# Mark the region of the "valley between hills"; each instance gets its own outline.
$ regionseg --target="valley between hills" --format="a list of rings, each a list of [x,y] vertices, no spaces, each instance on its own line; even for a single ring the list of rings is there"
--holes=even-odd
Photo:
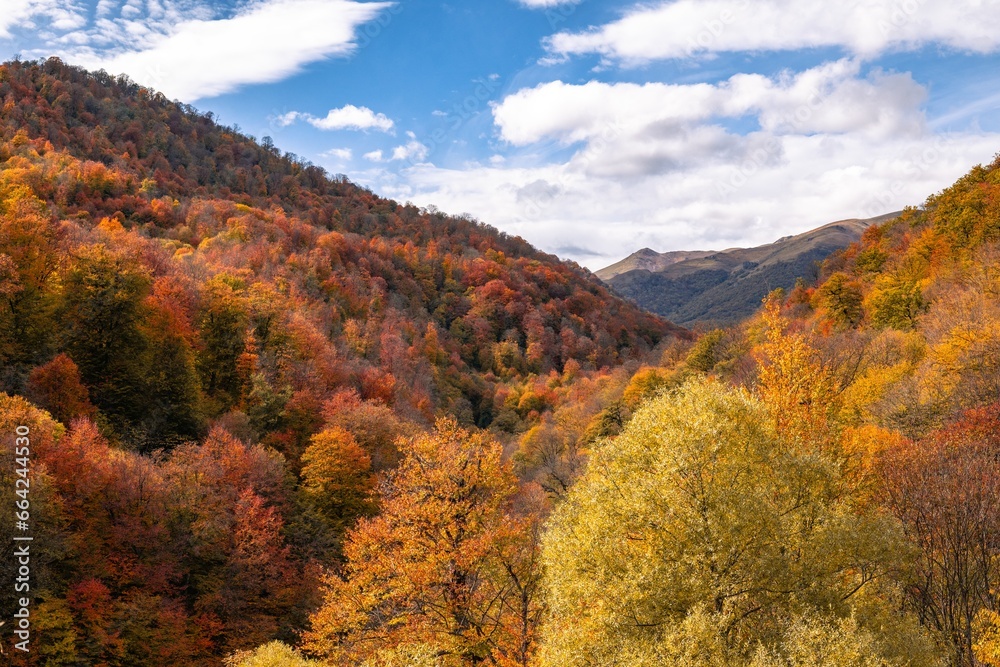
[[[30,536],[30,578],[7,565],[0,573],[0,627],[9,664],[29,667],[654,667],[975,667],[1000,663],[1000,157],[923,201],[877,219],[839,221],[758,248],[658,253],[645,249],[595,275],[477,219],[393,201],[122,76],[89,71],[52,59],[0,64],[0,506],[1,534]],[[8,538],[1,558],[13,564],[16,544]]]

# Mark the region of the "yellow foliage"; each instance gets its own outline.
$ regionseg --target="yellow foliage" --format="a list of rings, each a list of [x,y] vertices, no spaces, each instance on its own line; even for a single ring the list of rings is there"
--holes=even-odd
[[[760,655],[760,665],[937,665],[936,654],[913,617],[901,612],[886,575],[907,563],[913,554],[896,519],[860,506],[850,494],[855,481],[843,477],[840,462],[815,451],[797,451],[776,428],[768,408],[745,392],[732,390],[717,382],[701,380],[649,401],[635,414],[621,435],[595,449],[587,470],[553,514],[542,545],[551,621],[544,627],[540,663],[543,667],[697,665],[744,666]],[[819,647],[827,647],[847,662],[812,661]],[[869,433],[857,433],[854,446],[876,448]],[[862,654],[866,662],[849,662]]]
[[[301,667],[320,666],[318,662],[304,658],[299,652],[283,643],[278,641],[274,641],[259,647],[252,651],[242,651],[225,658],[225,667]]]
[[[982,609],[976,616],[974,629],[975,637],[973,648],[976,658],[989,667],[1000,667],[1000,613],[987,609]]]
[[[349,534],[343,551],[347,561],[341,575],[327,578],[324,605],[311,617],[312,631],[305,635],[307,648],[338,665],[421,666],[435,663],[398,661],[423,644],[441,657],[441,667],[459,667],[486,662],[503,665],[525,664],[515,658],[531,650],[539,606],[532,593],[534,588],[532,528],[526,520],[508,514],[508,506],[518,486],[509,463],[502,462],[501,446],[486,434],[465,432],[452,420],[438,420],[435,432],[399,442],[404,459],[385,481],[382,511],[372,519],[362,519]]]
[[[838,419],[845,423],[861,423],[870,422],[873,418],[869,408],[881,400],[890,388],[907,376],[913,371],[913,364],[904,361],[888,366],[874,365],[864,370],[854,380],[840,395],[840,408]]]
[[[833,374],[820,360],[818,352],[801,333],[789,331],[787,319],[783,317],[779,300],[773,298],[766,301],[762,312],[763,340],[753,350],[760,367],[756,392],[765,405],[770,408],[779,430],[799,445],[824,447],[829,445],[831,424],[829,419],[839,411],[839,399]]]
[[[905,437],[897,431],[886,429],[870,424],[845,428],[840,435],[842,472],[846,480],[850,482],[857,500],[861,504],[868,504],[880,481],[877,475],[877,464],[882,453],[899,446],[905,441]]]
[[[625,389],[622,398],[624,406],[629,410],[633,410],[644,400],[651,397],[664,388],[670,386],[674,374],[668,370],[654,367],[643,367],[634,375]]]

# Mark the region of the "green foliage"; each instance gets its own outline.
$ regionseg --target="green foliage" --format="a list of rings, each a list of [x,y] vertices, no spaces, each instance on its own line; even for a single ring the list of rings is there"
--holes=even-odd
[[[841,271],[830,276],[817,291],[820,306],[825,309],[829,317],[837,324],[842,327],[853,327],[859,324],[863,315],[862,301],[863,297],[860,287],[851,281],[850,277]]]
[[[794,653],[801,623],[834,627],[853,616],[872,640],[860,648],[891,665],[936,665],[932,649],[913,619],[893,612],[892,589],[883,578],[906,564],[912,552],[898,523],[874,512],[858,512],[834,462],[814,453],[798,453],[772,428],[768,411],[744,393],[710,382],[697,382],[650,402],[636,413],[621,435],[597,448],[587,470],[554,513],[543,546],[551,620],[543,632],[542,665],[737,665],[750,663],[759,650]]]
[[[147,270],[129,259],[113,253],[101,244],[82,249],[64,278],[59,315],[65,326],[65,344],[70,356],[77,365],[96,405],[118,423],[141,422],[145,415],[146,382],[144,361],[148,359],[149,341],[142,328],[147,315],[143,302],[150,290],[151,280]]]
[[[707,373],[712,371],[720,360],[726,334],[724,330],[716,329],[704,334],[695,342],[685,360],[687,366],[697,371]]]
[[[240,286],[223,273],[205,284],[205,296],[199,317],[199,325],[202,348],[198,358],[198,367],[206,393],[219,402],[218,410],[223,411],[236,403],[240,397],[241,381],[236,364],[245,347],[245,335],[248,322],[248,314],[240,290]]]
[[[879,278],[865,300],[865,309],[874,328],[892,328],[905,331],[914,327],[918,316],[926,310],[927,305],[919,285],[914,280],[897,280],[889,276],[884,276]]]
[[[969,250],[1000,239],[1000,172],[1000,155],[991,165],[977,166],[951,186],[928,200],[927,205],[935,230],[949,239],[953,248],[957,250]]]
[[[244,408],[252,426],[260,433],[265,433],[277,430],[284,424],[285,408],[291,398],[293,391],[291,387],[287,385],[278,390],[274,388],[263,373],[254,373],[251,379],[251,387],[245,402]]]

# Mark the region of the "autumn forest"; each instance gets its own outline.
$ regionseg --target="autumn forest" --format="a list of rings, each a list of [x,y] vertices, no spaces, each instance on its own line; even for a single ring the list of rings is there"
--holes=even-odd
[[[0,631],[9,665],[48,667],[348,667],[738,667],[1000,667],[1000,158],[865,233],[860,241],[822,262],[818,280],[771,293],[754,315],[725,329],[687,331],[617,296],[591,273],[480,222],[385,199],[372,192],[125,78],[85,71],[54,60],[0,64],[0,507],[4,567],[0,581]],[[31,652],[12,651],[16,561],[17,434],[31,432]]]

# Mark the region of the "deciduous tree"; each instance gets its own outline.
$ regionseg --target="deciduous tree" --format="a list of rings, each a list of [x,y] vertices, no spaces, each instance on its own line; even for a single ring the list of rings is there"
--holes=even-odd
[[[349,534],[344,550],[347,561],[342,575],[328,578],[325,603],[312,619],[312,631],[307,634],[307,647],[338,665],[353,665],[368,659],[378,660],[379,651],[421,644],[431,647],[442,667],[487,664],[526,665],[529,651],[522,651],[524,634],[531,631],[519,620],[533,615],[538,604],[530,588],[533,560],[520,544],[525,526],[511,512],[510,503],[517,487],[510,465],[502,461],[500,445],[484,434],[465,431],[449,420],[439,420],[435,432],[401,442],[403,458],[398,468],[386,477],[382,491],[382,509],[377,517],[362,520]]]
[[[620,436],[595,449],[587,470],[551,518],[543,549],[550,620],[543,629],[541,665],[559,667],[619,665],[747,665],[761,650],[790,658],[788,664],[835,664],[800,662],[794,646],[810,651],[800,633],[821,630],[830,646],[865,632],[857,653],[871,654],[872,664],[936,665],[934,650],[912,617],[897,613],[888,576],[912,554],[898,522],[876,513],[858,514],[833,461],[815,452],[799,452],[775,428],[766,407],[746,394],[712,382],[696,382],[649,402],[634,416]]]

